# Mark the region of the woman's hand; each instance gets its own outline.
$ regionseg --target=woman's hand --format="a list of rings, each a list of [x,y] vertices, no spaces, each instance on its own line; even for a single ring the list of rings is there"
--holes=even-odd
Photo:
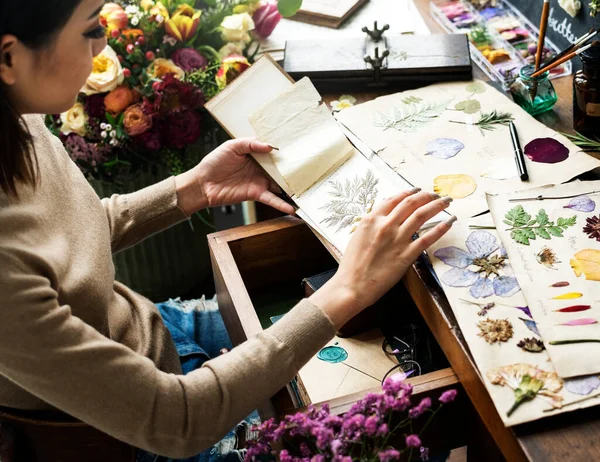
[[[337,272],[331,280],[309,298],[328,315],[335,327],[339,328],[361,311],[374,303],[398,282],[421,253],[439,239],[449,230],[456,218],[452,217],[430,230],[413,242],[412,237],[425,222],[447,208],[452,199],[448,198],[441,199],[437,196],[414,189],[390,198],[380,203],[361,221],[344,254]]]
[[[261,202],[288,214],[294,214],[294,208],[289,204],[274,194],[279,188],[253,159],[248,153],[266,154],[273,150],[269,145],[256,140],[247,138],[227,141],[209,154],[194,168],[176,177],[176,185],[178,197],[178,205],[189,215],[203,208],[233,204],[249,200]]]

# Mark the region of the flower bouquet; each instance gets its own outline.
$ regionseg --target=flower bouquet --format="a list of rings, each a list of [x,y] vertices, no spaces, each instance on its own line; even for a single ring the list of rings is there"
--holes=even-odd
[[[271,418],[259,426],[257,439],[248,442],[247,461],[264,460],[278,460],[282,462],[319,462],[334,461],[345,462],[362,461],[385,462],[395,460],[413,460],[413,456],[425,460],[429,460],[429,449],[422,444],[421,437],[414,432],[413,424],[424,415],[428,417],[421,429],[422,434],[442,406],[454,400],[457,394],[456,390],[445,391],[439,398],[439,405],[433,410],[431,398],[425,397],[416,405],[411,404],[412,386],[403,381],[404,374],[397,374],[384,381],[382,394],[370,393],[363,399],[355,403],[349,411],[342,416],[331,415],[326,404],[319,410],[310,405],[307,412],[286,416],[279,424]],[[275,445],[285,442],[286,449],[275,449]],[[401,440],[402,447],[394,447],[393,444]]]
[[[75,105],[64,114],[47,116],[47,125],[63,142],[70,155],[89,178],[114,181],[121,176],[161,162],[171,174],[176,174],[196,164],[202,156],[195,147],[205,136],[215,133],[216,127],[203,108],[204,103],[220,91],[249,66],[252,59],[251,45],[254,41],[271,33],[281,17],[275,3],[262,3],[258,0],[204,0],[196,3],[201,7],[196,8],[191,0],[143,0],[132,2],[107,3],[99,16],[108,40],[108,45],[93,61],[92,71]],[[211,148],[218,142],[209,136]]]

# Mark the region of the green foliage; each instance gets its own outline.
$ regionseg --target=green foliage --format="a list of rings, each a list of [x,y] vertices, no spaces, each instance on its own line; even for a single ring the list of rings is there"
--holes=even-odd
[[[600,140],[597,138],[589,138],[577,132],[574,134],[561,133],[577,146],[582,148],[585,151],[600,151]]]
[[[407,105],[412,104],[417,104],[423,101],[422,98],[414,96],[409,96],[407,97],[406,97],[401,100],[402,102],[403,103]]]
[[[210,63],[204,70],[200,70],[186,75],[185,80],[190,83],[203,89],[204,95],[207,101],[209,100],[218,94],[220,90],[219,86],[216,81],[216,75],[220,67],[220,61],[216,61]]]
[[[527,214],[522,205],[518,205],[506,213],[503,222],[512,228],[507,229],[511,232],[511,238],[518,243],[525,245],[529,245],[531,240],[535,240],[537,236],[543,239],[550,240],[552,236],[557,237],[563,237],[563,232],[568,228],[576,224],[576,216],[569,218],[558,218],[557,222],[550,221],[549,217],[544,209],[540,209],[534,219],[528,212]]]
[[[470,99],[466,99],[468,100],[461,101],[455,105],[455,109],[463,112],[466,114],[473,114],[477,112],[481,109],[481,105],[478,100]]]
[[[465,90],[470,93],[475,94],[481,94],[485,92],[486,91],[486,87],[480,82],[472,82],[466,86]]]
[[[385,130],[392,128],[404,133],[413,132],[422,127],[428,124],[441,115],[447,106],[448,101],[437,101],[435,102],[424,102],[412,104],[406,104],[393,108],[391,115],[386,115],[377,111],[374,117],[373,124],[377,127],[381,127]]]
[[[296,14],[300,8],[302,4],[302,0],[278,0],[278,9],[280,13],[283,17],[290,17]]]
[[[492,39],[489,34],[486,27],[482,25],[477,25],[473,27],[469,33],[470,39],[474,43],[476,47],[483,47],[492,44]]]
[[[321,209],[330,215],[321,222],[330,227],[338,226],[336,231],[340,231],[356,223],[369,212],[377,197],[378,192],[377,185],[380,181],[375,176],[371,170],[368,170],[363,177],[357,176],[353,179],[347,177],[344,183],[337,181],[329,181],[330,190],[329,194],[331,198]]]

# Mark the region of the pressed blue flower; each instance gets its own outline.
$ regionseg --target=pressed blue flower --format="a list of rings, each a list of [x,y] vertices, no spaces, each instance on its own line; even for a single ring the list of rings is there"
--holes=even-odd
[[[467,250],[452,246],[438,249],[433,255],[453,268],[442,275],[440,279],[445,284],[452,287],[470,287],[470,295],[475,298],[484,298],[494,295],[502,297],[509,297],[516,293],[520,290],[517,280],[513,275],[512,269],[508,263],[508,259],[505,249],[498,243],[498,239],[489,232],[482,230],[476,230],[469,235],[465,242]]]

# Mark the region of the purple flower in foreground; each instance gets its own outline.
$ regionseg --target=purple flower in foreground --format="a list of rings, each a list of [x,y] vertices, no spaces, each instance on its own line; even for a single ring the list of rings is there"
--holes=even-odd
[[[420,449],[420,457],[422,461],[428,461],[429,459],[429,450],[427,447],[423,447],[423,445]]]
[[[418,418],[420,416],[428,409],[431,407],[431,399],[428,397],[422,399],[420,403],[416,406],[409,410],[409,417],[412,419]]]
[[[487,231],[478,230],[471,233],[465,241],[467,251],[454,246],[441,248],[434,252],[434,256],[453,268],[442,275],[441,280],[444,284],[453,287],[470,287],[470,295],[475,298],[483,298],[495,295],[508,298],[520,290],[517,280],[513,275],[512,269],[507,261],[507,256],[504,248],[499,245],[497,238]]]
[[[457,390],[453,389],[445,391],[440,397],[438,400],[444,404],[447,404],[451,402],[456,398],[457,394]]]
[[[394,449],[388,449],[378,453],[379,461],[382,462],[386,462],[394,460],[399,460],[400,456],[400,452]]]
[[[414,434],[407,436],[405,441],[408,448],[409,447],[415,448],[421,446],[421,441],[418,435]]]

